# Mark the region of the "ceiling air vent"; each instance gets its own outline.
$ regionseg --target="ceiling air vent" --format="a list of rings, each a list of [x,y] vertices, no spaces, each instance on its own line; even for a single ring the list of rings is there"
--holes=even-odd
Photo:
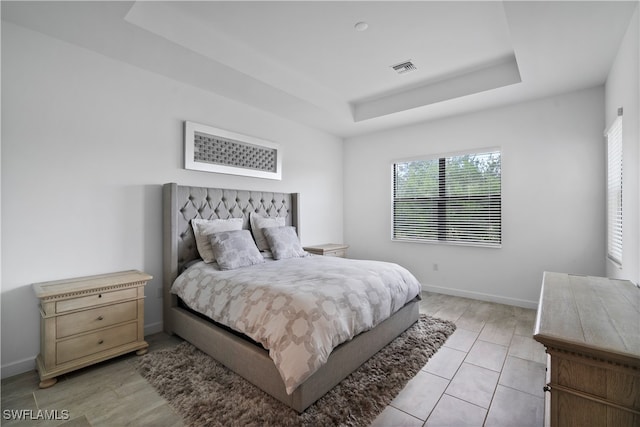
[[[401,74],[413,71],[417,69],[415,65],[409,60],[392,66],[392,68],[399,74]]]

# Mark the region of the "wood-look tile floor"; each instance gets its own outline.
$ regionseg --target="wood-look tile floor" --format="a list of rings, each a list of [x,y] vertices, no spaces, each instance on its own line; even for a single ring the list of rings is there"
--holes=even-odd
[[[543,347],[532,339],[535,311],[516,307],[425,292],[420,312],[456,322],[457,330],[437,353],[407,385],[374,422],[373,426],[426,426],[459,427],[468,426],[543,427],[545,365],[546,357]],[[182,421],[168,404],[135,370],[136,355],[125,356],[61,376],[55,387],[39,390],[37,373],[29,372],[2,380],[1,394],[2,426],[62,426],[66,427],[107,426],[183,426]],[[32,410],[35,416],[38,410],[69,410],[70,420],[10,420],[5,418],[6,410]],[[152,351],[176,345],[181,339],[161,333],[146,337]]]
[[[138,357],[135,352],[60,376],[55,386],[45,389],[38,389],[39,379],[36,372],[32,371],[2,380],[1,386],[2,426],[33,426],[102,427],[137,426],[179,427],[183,425],[182,419],[144,378],[136,371],[135,364]],[[146,336],[150,352],[176,345],[183,340],[163,333]],[[22,414],[23,419],[9,419],[12,411],[32,410],[31,413]],[[59,419],[50,420],[38,419],[52,414]],[[62,411],[69,411],[67,416]]]

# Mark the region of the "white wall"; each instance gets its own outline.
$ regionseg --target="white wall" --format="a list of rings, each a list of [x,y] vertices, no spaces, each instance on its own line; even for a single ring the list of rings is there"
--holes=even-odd
[[[342,140],[224,98],[108,58],[3,21],[2,26],[2,350],[2,377],[34,368],[33,361],[39,350],[39,311],[30,283],[128,269],[141,269],[153,275],[155,279],[146,287],[145,320],[147,332],[161,330],[161,301],[157,296],[162,283],[161,184],[168,182],[195,185],[301,193],[302,235],[303,245],[343,240],[342,217]],[[277,181],[183,170],[183,120],[189,120],[259,137],[280,143],[284,151],[283,180]]]
[[[426,289],[524,306],[535,307],[539,294],[543,270],[600,275],[604,274],[604,199],[604,90],[599,87],[557,97],[426,123],[345,140],[345,235],[352,257],[388,260],[400,263],[413,272]],[[503,242],[501,249],[395,242],[390,239],[391,217],[391,166],[392,160],[430,154],[439,154],[500,145],[502,150]],[[438,263],[438,272],[432,267]]]
[[[632,280],[640,284],[640,107],[640,35],[639,31],[640,23],[640,8],[636,7],[635,12],[616,56],[605,85],[606,94],[605,113],[607,128],[614,121],[619,107],[623,107],[623,258],[621,267],[607,260],[607,276]]]

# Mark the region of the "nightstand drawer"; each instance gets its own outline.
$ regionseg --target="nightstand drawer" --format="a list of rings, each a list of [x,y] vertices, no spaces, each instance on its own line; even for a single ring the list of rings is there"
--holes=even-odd
[[[323,254],[324,256],[343,257],[343,258],[346,257],[346,249],[336,249],[338,250],[327,251]]]
[[[133,288],[117,291],[101,293],[72,299],[58,301],[56,304],[56,313],[60,313],[109,303],[116,302],[128,299],[135,299],[137,296],[137,289]]]
[[[136,341],[137,339],[137,323],[133,322],[124,325],[111,328],[59,342],[57,343],[56,354],[56,363],[61,364],[76,359],[113,348],[125,344]]]
[[[123,303],[106,306],[73,313],[60,316],[56,319],[56,338],[63,338],[72,335],[97,329],[137,319],[137,301],[129,301]]]

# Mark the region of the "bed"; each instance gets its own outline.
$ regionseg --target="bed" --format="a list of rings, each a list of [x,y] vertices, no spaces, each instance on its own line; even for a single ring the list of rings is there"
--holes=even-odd
[[[334,348],[324,363],[294,388],[283,380],[282,372],[264,347],[231,329],[217,323],[193,310],[171,290],[178,277],[187,267],[191,269],[203,268],[190,221],[194,219],[217,219],[238,218],[242,223],[242,229],[251,229],[249,218],[252,212],[266,218],[284,218],[284,225],[300,229],[299,210],[299,195],[295,193],[279,193],[184,186],[170,183],[164,185],[163,192],[163,274],[163,310],[164,330],[170,334],[176,334],[211,356],[267,393],[299,412],[303,411],[411,325],[419,319],[419,295],[404,304],[388,318]],[[314,262],[324,261],[315,256]],[[272,269],[276,262],[267,265]]]

